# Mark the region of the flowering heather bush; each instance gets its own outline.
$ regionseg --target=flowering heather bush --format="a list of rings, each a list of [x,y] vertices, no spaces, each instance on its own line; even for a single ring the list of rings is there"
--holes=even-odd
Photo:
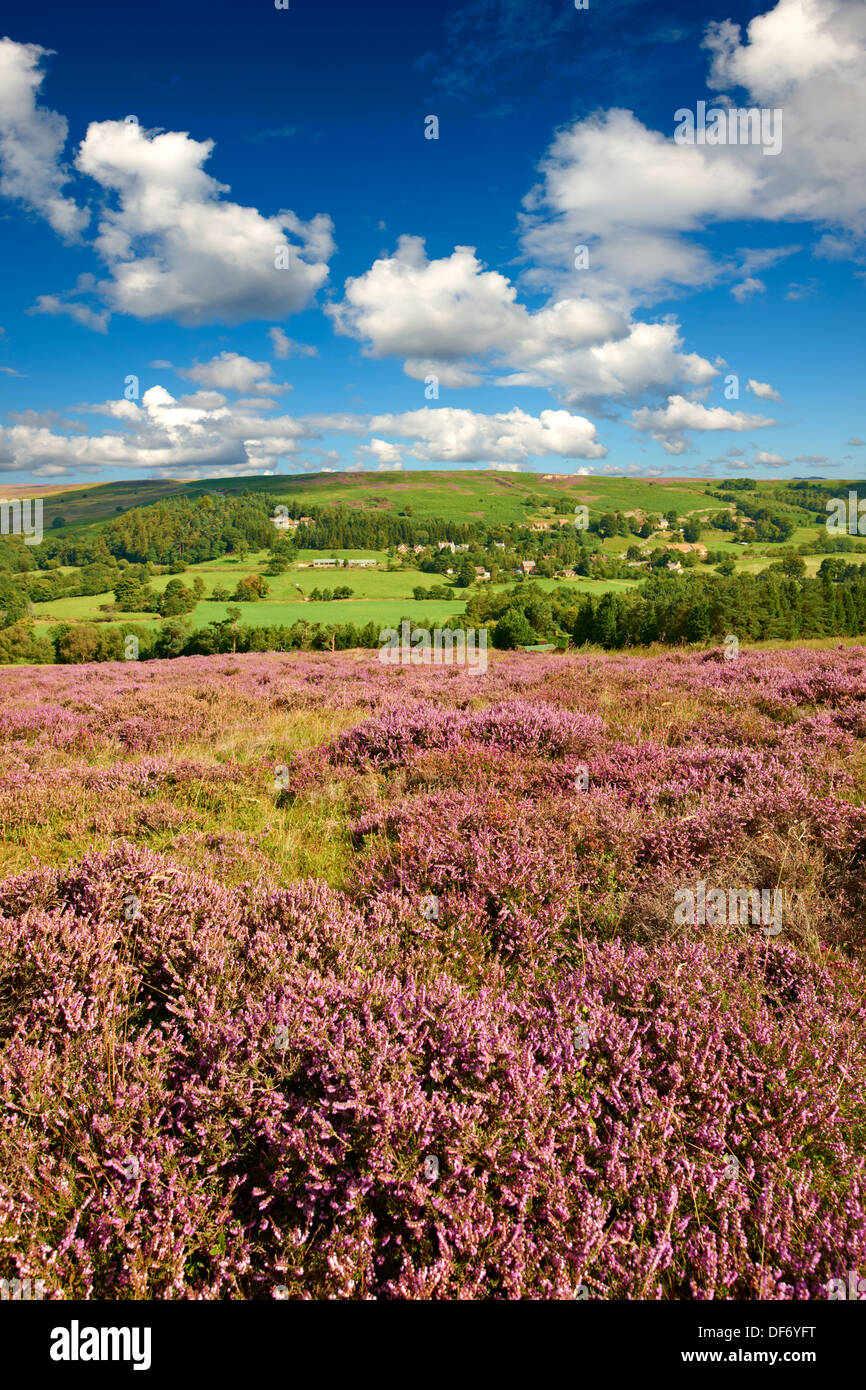
[[[866,1257],[865,1160],[856,1143],[866,1119],[866,1012],[843,977],[776,945],[725,946],[706,938],[654,950],[587,944],[582,966],[539,989],[528,979],[471,989],[421,935],[410,945],[404,920],[388,912],[366,919],[341,895],[311,882],[263,895],[228,889],[178,871],[158,856],[121,847],[111,856],[89,856],[78,870],[15,876],[3,890],[2,1214],[5,1245],[20,1271],[70,1295],[178,1297],[269,1294],[275,1284],[312,1296],[575,1296],[580,1285],[603,1297],[818,1297],[826,1280]],[[140,900],[140,917],[127,924],[120,904],[130,892]],[[422,1169],[426,1154],[438,1159],[439,1177],[432,1183]]]
[[[6,761],[0,793],[0,1229],[0,1277],[44,1279],[47,1298],[826,1298],[828,1280],[866,1269],[866,809],[866,650],[830,652],[582,658],[495,655],[483,680],[456,669],[388,668],[358,654],[195,658],[135,666],[14,668],[3,673],[0,706]],[[697,883],[782,890],[785,931],[774,940],[754,926],[675,925],[673,895]]]
[[[359,725],[337,739],[334,748],[329,751],[331,762],[382,769],[402,766],[419,750],[433,749],[451,751],[466,743],[478,743],[509,751],[535,752],[551,756],[580,751],[596,744],[604,728],[603,721],[595,716],[578,716],[540,702],[512,701],[476,711],[454,710],[428,705],[391,710]]]

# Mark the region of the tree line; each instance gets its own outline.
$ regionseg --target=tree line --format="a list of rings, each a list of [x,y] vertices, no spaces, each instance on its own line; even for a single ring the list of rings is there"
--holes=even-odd
[[[454,629],[488,629],[493,646],[506,650],[551,641],[562,649],[597,645],[608,650],[651,645],[705,645],[735,634],[741,642],[866,634],[866,566],[828,557],[815,578],[795,577],[780,570],[726,577],[652,575],[635,592],[583,595],[564,589],[548,595],[535,583],[516,584],[506,591],[477,590],[462,613],[437,626]],[[232,606],[224,618],[194,632],[183,615],[167,619],[159,629],[124,624],[61,624],[46,636],[35,636],[32,620],[24,617],[0,631],[0,662],[80,662],[124,659],[126,636],[135,636],[139,659],[254,651],[378,649],[380,625],[324,624],[299,620],[289,625],[241,626],[241,609]]]

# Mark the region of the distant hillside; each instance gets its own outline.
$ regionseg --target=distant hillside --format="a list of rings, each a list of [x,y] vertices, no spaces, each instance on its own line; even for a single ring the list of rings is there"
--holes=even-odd
[[[369,474],[357,472],[326,473],[300,477],[272,477],[224,481],[217,485],[226,492],[245,487],[265,491],[312,506],[339,503],[368,510],[404,510],[408,503],[416,517],[434,516],[453,521],[483,520],[493,524],[522,521],[532,512],[531,499],[537,499],[542,507],[565,499],[572,507],[582,502],[592,510],[639,508],[662,512],[674,508],[683,513],[709,505],[704,480],[635,480],[624,477],[591,478],[566,474],[545,474],[484,470],[425,470],[409,472],[397,471]],[[193,490],[206,490],[214,484],[192,484]]]
[[[150,505],[166,497],[180,495],[188,490],[188,485],[172,480],[146,481],[142,479],[101,484],[76,484],[47,489],[36,487],[0,487],[0,495],[12,497],[16,495],[43,496],[44,526],[47,531],[57,517],[61,518],[69,528],[95,527],[134,507]]]
[[[623,476],[602,477],[468,469],[381,472],[373,474],[349,471],[301,475],[275,475],[210,479],[187,483],[178,480],[130,481],[42,488],[6,487],[6,495],[38,494],[44,497],[44,523],[47,530],[58,516],[69,529],[94,530],[124,511],[179,495],[194,497],[207,493],[263,492],[308,507],[340,504],[368,511],[405,512],[408,506],[411,515],[460,522],[483,520],[490,524],[506,524],[529,520],[543,508],[567,503],[569,511],[582,502],[594,513],[620,510],[664,513],[674,508],[681,516],[720,509],[720,502],[710,494],[741,480],[708,480],[693,478],[636,479]],[[755,498],[785,486],[785,479],[759,481]],[[853,483],[832,479],[833,494],[844,496]],[[817,480],[816,488],[828,487],[828,480]]]
[[[705,481],[685,479],[649,481],[615,477],[602,478],[477,470],[368,473],[351,472],[213,479],[186,483],[176,480],[114,482],[42,488],[7,487],[6,494],[37,493],[43,496],[46,529],[58,515],[69,527],[84,527],[105,521],[135,506],[146,506],[170,496],[195,496],[205,493],[266,492],[290,501],[319,506],[341,504],[366,510],[402,511],[408,503],[415,515],[461,521],[477,519],[499,524],[524,520],[531,510],[526,501],[536,497],[548,505],[564,498],[573,504],[584,503],[592,510],[639,508],[663,512],[673,507],[682,513],[708,506]]]

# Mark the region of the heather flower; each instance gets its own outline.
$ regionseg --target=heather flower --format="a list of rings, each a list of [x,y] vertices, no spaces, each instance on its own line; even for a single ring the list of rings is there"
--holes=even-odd
[[[866,649],[841,651],[743,652],[735,663],[682,652],[653,657],[493,655],[483,684],[459,668],[382,668],[373,655],[319,653],[5,670],[0,683],[0,727],[6,759],[0,799],[3,851],[19,865],[0,886],[0,1278],[43,1279],[47,1298],[545,1298],[810,1299],[827,1297],[828,1281],[866,1267],[865,811],[862,803]],[[785,894],[785,931],[771,940],[754,928],[674,923],[675,894],[701,880],[734,888],[746,883]],[[294,880],[268,863],[269,835],[296,835],[304,812],[345,850],[343,885],[293,865]],[[58,852],[57,825],[101,840],[88,854]],[[36,858],[53,826],[53,863]],[[294,751],[279,742],[305,720]]]

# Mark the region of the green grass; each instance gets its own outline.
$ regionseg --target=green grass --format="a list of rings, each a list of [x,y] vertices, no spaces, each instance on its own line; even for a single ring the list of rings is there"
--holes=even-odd
[[[339,559],[373,559],[380,563],[386,563],[389,557],[385,551],[381,551],[361,549],[335,549],[326,551],[307,549],[302,548],[297,551],[297,562],[310,564],[316,558],[328,558],[335,556]]]
[[[61,598],[44,603],[33,605],[33,615],[37,622],[48,620],[56,622],[77,622],[91,620],[96,617],[104,617],[99,611],[99,605],[113,602],[113,592],[96,595]]]
[[[236,605],[241,609],[240,623],[245,626],[289,626],[299,620],[312,624],[337,625],[351,622],[360,627],[370,622],[383,626],[393,626],[402,617],[411,618],[426,626],[460,614],[465,606],[465,596],[455,602],[400,600],[375,600],[273,602],[269,600]],[[191,624],[198,629],[213,621],[225,619],[230,603],[200,602],[190,617]]]
[[[598,580],[589,578],[579,578],[563,580],[540,578],[536,580],[533,575],[531,582],[547,593],[554,593],[560,596],[573,594],[574,597],[580,597],[588,593],[598,595],[608,592],[624,592],[636,589],[636,582],[627,580],[615,579]],[[511,587],[508,585],[494,585],[496,591]],[[649,571],[643,571],[640,578],[645,578]]]
[[[274,597],[297,595],[296,584],[306,595],[315,588],[334,588],[344,586],[351,588],[357,599],[411,599],[413,587],[428,587],[445,582],[440,576],[423,574],[416,570],[405,570],[392,572],[373,570],[345,570],[338,568],[295,571],[278,578],[267,577]],[[466,591],[455,589],[455,596],[460,600]]]
[[[192,566],[180,576],[161,575],[148,582],[154,590],[161,593],[172,578],[178,578],[189,588],[196,575],[200,575],[206,587],[206,595],[210,595],[216,586],[234,590],[239,580],[250,574],[263,575],[269,587],[268,603],[285,602],[295,604],[302,602],[297,589],[307,596],[312,590],[345,586],[352,588],[354,598],[377,600],[390,599],[411,601],[413,588],[417,586],[429,587],[443,583],[443,576],[419,573],[416,569],[384,570],[343,568],[342,566],[299,569],[294,565],[282,575],[274,576],[266,574],[269,557],[267,552],[249,555],[242,561],[230,556]],[[340,557],[377,558],[376,552],[339,552]],[[460,602],[465,602],[461,590],[454,590]],[[321,556],[322,552],[304,552],[310,556]]]
[[[613,477],[599,478],[568,476],[545,478],[543,474],[469,470],[449,471],[386,472],[373,477],[356,474],[334,474],[296,480],[270,479],[268,490],[308,506],[342,503],[368,510],[400,510],[410,501],[415,518],[433,516],[455,521],[482,518],[493,524],[538,519],[543,516],[525,505],[528,496],[543,498],[551,506],[563,498],[572,507],[583,502],[594,512],[620,509],[664,512],[673,508],[682,513],[723,506],[706,496],[705,484],[699,480],[660,480],[656,482]]]

